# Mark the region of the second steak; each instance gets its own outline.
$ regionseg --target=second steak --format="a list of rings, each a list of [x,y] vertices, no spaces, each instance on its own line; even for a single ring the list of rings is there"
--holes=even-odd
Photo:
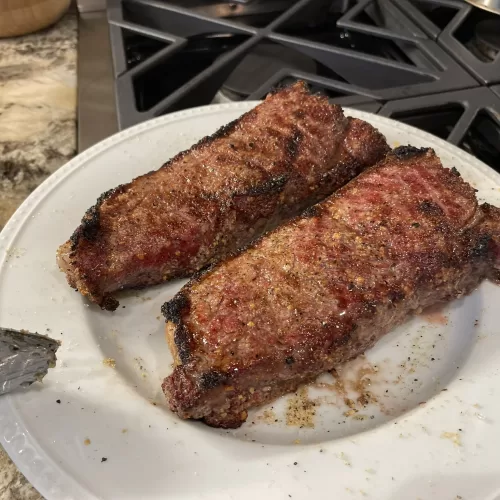
[[[197,276],[163,307],[170,346],[175,360],[174,372],[164,380],[163,388],[172,410],[183,418],[203,419],[208,424],[219,427],[237,427],[246,419],[248,410],[294,390],[332,368],[362,353],[393,328],[424,308],[467,294],[486,277],[498,280],[500,260],[500,210],[488,205],[478,206],[474,189],[460,178],[458,171],[444,168],[432,150],[401,147],[327,199],[262,238],[246,251]]]
[[[377,162],[388,150],[385,138],[370,125],[360,120],[346,118],[339,106],[329,104],[326,98],[309,94],[304,84],[299,83],[268,97],[265,102],[174,158],[158,170],[145,175],[102,195],[95,206],[89,209],[71,238],[58,251],[59,266],[66,272],[69,284],[105,309],[114,310],[119,302],[111,295],[117,290],[156,284],[173,278],[186,276],[246,245],[258,235],[320,200],[342,186],[365,168]]]

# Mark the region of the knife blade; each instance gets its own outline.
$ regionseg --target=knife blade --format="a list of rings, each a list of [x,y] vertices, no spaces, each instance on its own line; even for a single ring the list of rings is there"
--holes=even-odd
[[[56,363],[56,352],[61,342],[40,334],[0,327],[0,395],[5,394],[19,388],[25,388],[37,381],[41,381],[47,373],[49,368],[53,368]]]

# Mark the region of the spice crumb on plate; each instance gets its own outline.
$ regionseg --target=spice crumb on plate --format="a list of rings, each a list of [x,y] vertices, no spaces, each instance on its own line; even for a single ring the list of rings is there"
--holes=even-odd
[[[288,400],[288,407],[286,413],[286,422],[288,426],[296,426],[301,428],[305,427],[310,428],[314,428],[315,425],[314,420],[316,413],[315,402],[309,399],[308,395],[307,388],[303,387]]]
[[[91,444],[91,440],[88,438],[87,437],[84,441],[84,445],[87,446]]]
[[[458,433],[450,432],[444,432],[441,434],[441,438],[451,440],[455,446],[461,446],[461,441],[460,436]]]
[[[337,457],[344,462],[345,465],[350,467],[352,466],[351,462],[348,457],[344,452],[339,453],[341,454],[337,454]]]
[[[115,359],[111,358],[105,358],[103,361],[103,365],[107,366],[111,368],[115,368],[116,367],[116,363]]]

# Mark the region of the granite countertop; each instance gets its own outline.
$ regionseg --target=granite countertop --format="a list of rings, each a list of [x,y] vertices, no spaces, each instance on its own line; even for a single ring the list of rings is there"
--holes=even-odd
[[[0,230],[24,199],[46,178],[75,154],[76,146],[76,67],[77,21],[75,13],[69,13],[53,27],[38,33],[21,37],[0,40]]]
[[[76,13],[67,13],[55,26],[38,33],[21,37],[0,40],[0,231],[24,199],[47,177],[74,156],[76,151],[76,95],[77,21]],[[42,498],[17,469],[0,446],[0,500],[38,500]]]

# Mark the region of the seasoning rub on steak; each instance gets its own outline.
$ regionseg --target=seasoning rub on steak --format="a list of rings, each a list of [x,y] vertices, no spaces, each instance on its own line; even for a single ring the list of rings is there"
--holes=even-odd
[[[302,82],[267,97],[265,102],[186,151],[179,154],[158,170],[142,176],[102,195],[95,206],[89,209],[71,239],[58,250],[59,266],[66,272],[69,284],[105,309],[114,310],[119,302],[111,295],[117,290],[155,284],[177,277],[187,276],[247,244],[264,231],[322,199],[346,183],[366,167],[374,164],[388,151],[384,137],[370,125],[358,119],[345,118],[339,106],[329,104],[326,98],[310,94]]]
[[[176,365],[172,374],[164,380],[163,389],[172,410],[183,418],[203,419],[209,425],[228,428],[239,427],[246,418],[248,409],[274,399],[314,379],[323,372],[362,353],[393,328],[424,308],[468,293],[486,277],[497,278],[500,265],[500,210],[488,205],[478,206],[473,188],[462,180],[457,170],[444,168],[432,150],[400,147],[330,197],[263,237],[247,250],[194,277],[163,309],[167,322],[167,335]]]

